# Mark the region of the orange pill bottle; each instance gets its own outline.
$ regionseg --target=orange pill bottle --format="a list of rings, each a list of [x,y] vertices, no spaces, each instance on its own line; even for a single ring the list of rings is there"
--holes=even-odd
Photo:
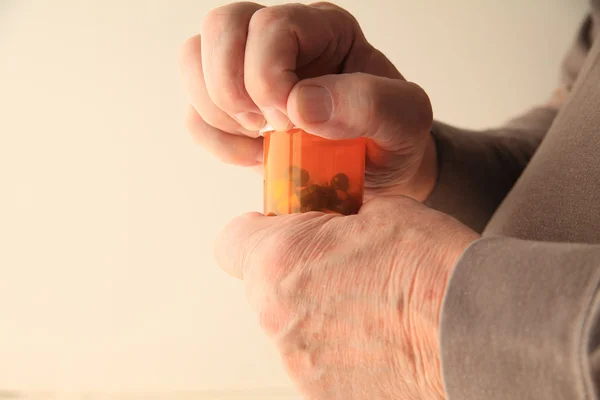
[[[269,215],[281,215],[314,211],[347,215],[356,214],[363,202],[366,143],[364,139],[331,140],[310,134],[300,129],[294,129],[284,132],[267,129],[263,132],[264,138],[264,214]]]

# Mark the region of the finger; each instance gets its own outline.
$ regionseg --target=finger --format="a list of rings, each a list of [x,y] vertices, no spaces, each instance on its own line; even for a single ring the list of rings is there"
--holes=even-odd
[[[255,166],[262,165],[263,159],[263,137],[253,138],[241,135],[234,135],[220,130],[206,123],[191,105],[188,111],[187,123],[188,129],[196,141],[207,150],[225,163],[243,166]]]
[[[218,237],[215,244],[215,255],[217,262],[224,271],[237,278],[243,279],[245,272],[249,266],[252,258],[257,256],[252,252],[260,245],[260,241],[265,239],[264,231],[275,224],[277,220],[283,217],[267,217],[258,213],[250,213],[233,219],[223,230]]]
[[[311,6],[294,4],[263,8],[254,13],[249,24],[245,56],[244,73],[245,86],[254,103],[259,107],[271,126],[278,130],[286,130],[292,126],[286,114],[288,95],[300,78],[338,73],[356,37],[357,25],[348,13],[333,5],[317,5]]]
[[[244,84],[244,61],[248,28],[252,15],[264,6],[248,2],[240,2],[231,4],[215,9],[208,14],[204,21],[202,31],[202,62],[207,91],[214,104],[236,120],[247,129],[257,131],[266,124],[263,116],[246,91]]]
[[[295,125],[317,135],[333,139],[342,139],[364,137],[369,138],[386,150],[402,150],[406,145],[408,138],[429,132],[432,122],[432,112],[429,99],[425,92],[417,85],[400,79],[392,79],[360,73],[352,74],[328,75],[301,81],[293,89],[289,97],[287,107],[289,115]]]
[[[247,130],[214,104],[208,94],[205,83],[202,62],[201,39],[199,35],[190,38],[185,42],[182,48],[181,61],[181,70],[185,88],[186,88],[190,102],[204,121],[210,125],[222,131],[235,134],[242,134],[253,137],[257,136],[256,132]]]
[[[314,250],[314,236],[319,227],[337,216],[316,212],[309,213],[277,216],[265,216],[259,213],[251,213],[237,218],[230,222],[222,232],[216,243],[215,250],[215,255],[220,266],[231,275],[241,278],[249,277],[254,283],[270,286],[277,285],[280,279],[299,261],[299,257],[305,256]]]

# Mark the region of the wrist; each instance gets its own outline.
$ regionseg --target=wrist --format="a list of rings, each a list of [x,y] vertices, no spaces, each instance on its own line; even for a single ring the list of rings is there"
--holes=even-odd
[[[440,355],[440,322],[443,303],[450,278],[461,256],[471,243],[480,236],[470,231],[456,237],[449,238],[450,243],[439,243],[436,249],[431,249],[429,259],[421,263],[422,267],[415,275],[414,289],[412,294],[411,309],[413,325],[413,339],[417,363],[422,365],[423,387],[425,397],[435,399],[445,399],[445,393]]]

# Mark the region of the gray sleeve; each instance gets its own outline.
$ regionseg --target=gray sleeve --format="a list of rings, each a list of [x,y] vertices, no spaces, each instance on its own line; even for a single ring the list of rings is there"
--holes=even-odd
[[[428,206],[451,215],[478,232],[482,232],[492,215],[519,177],[551,126],[564,100],[569,93],[590,48],[593,25],[589,16],[583,23],[574,43],[564,59],[561,72],[560,87],[554,92],[547,105],[534,108],[528,112],[510,121],[500,128],[481,131],[473,131],[450,126],[438,121],[433,122],[432,134],[437,145],[439,173],[437,185],[425,203]]]
[[[541,107],[532,110],[503,128],[484,131],[474,131],[457,128],[439,122],[435,122],[432,132],[437,147],[439,172],[436,188],[424,203],[428,206],[453,216],[477,232],[481,232],[496,209],[519,177],[551,125],[557,113],[555,109],[548,107]]]
[[[485,237],[470,246],[459,261],[449,283],[443,307],[441,321],[441,353],[445,386],[450,400],[501,399],[598,399],[597,381],[600,374],[599,366],[600,332],[598,320],[600,316],[600,245],[535,242],[511,238]]]

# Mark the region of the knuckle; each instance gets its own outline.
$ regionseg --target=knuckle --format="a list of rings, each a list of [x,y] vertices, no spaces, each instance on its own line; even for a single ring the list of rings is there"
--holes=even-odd
[[[348,22],[353,25],[358,25],[358,22],[354,16],[347,10],[343,8],[336,4],[329,2],[318,2],[310,4],[311,7],[320,9],[324,10],[328,10],[335,13],[341,17],[343,21]]]
[[[349,14],[349,12],[335,3],[324,1],[318,1],[320,2],[311,3],[310,6],[314,8],[322,9],[327,10],[331,10],[337,12],[341,12],[345,14]]]
[[[320,1],[320,2],[311,3],[310,5],[314,7],[322,8],[341,9],[343,9],[337,5],[333,3],[324,1]]]
[[[287,43],[291,44],[296,41],[294,32],[303,29],[307,29],[307,24],[298,27],[301,11],[309,6],[300,4],[288,4],[263,8],[254,13],[249,23],[248,30],[248,35],[253,43],[261,41],[271,42],[275,41],[280,44]],[[291,89],[296,81],[295,75],[287,69],[283,72],[277,60],[274,65],[258,62],[245,65],[244,76],[244,85],[250,97],[258,107],[276,104],[284,105]],[[283,56],[287,58],[288,54]]]
[[[392,123],[397,124],[404,131],[408,133],[420,133],[431,128],[433,120],[433,113],[430,99],[424,90],[416,84],[400,80],[374,77],[370,75],[359,73],[355,83],[359,104],[363,118],[376,124],[381,123]]]
[[[241,1],[214,8],[207,13],[203,21],[202,30],[204,32],[210,33],[214,36],[229,31],[232,25],[238,26],[239,17],[258,8],[264,7],[257,3]]]
[[[208,52],[205,56],[210,58],[213,50],[220,48],[223,52],[223,44],[227,45],[227,54],[222,54],[219,63],[206,62],[205,70],[206,86],[212,101],[215,105],[226,112],[235,113],[242,111],[240,106],[247,103],[249,99],[244,86],[244,69],[238,67],[239,62],[243,65],[244,49],[246,44],[247,34],[246,25],[240,22],[240,15],[248,11],[249,6],[257,6],[252,3],[236,3],[211,10],[205,18],[202,28],[202,33],[206,43],[210,43],[207,48]],[[217,71],[216,65],[221,65]]]
[[[281,6],[274,6],[261,9],[254,13],[249,24],[249,30],[254,31],[262,31],[284,25],[289,25],[291,22],[292,14],[290,11],[298,5],[283,5]]]
[[[201,31],[203,35],[211,35],[215,36],[218,35],[227,29],[227,27],[230,23],[231,18],[234,4],[215,8],[209,11],[206,15],[202,23]]]

